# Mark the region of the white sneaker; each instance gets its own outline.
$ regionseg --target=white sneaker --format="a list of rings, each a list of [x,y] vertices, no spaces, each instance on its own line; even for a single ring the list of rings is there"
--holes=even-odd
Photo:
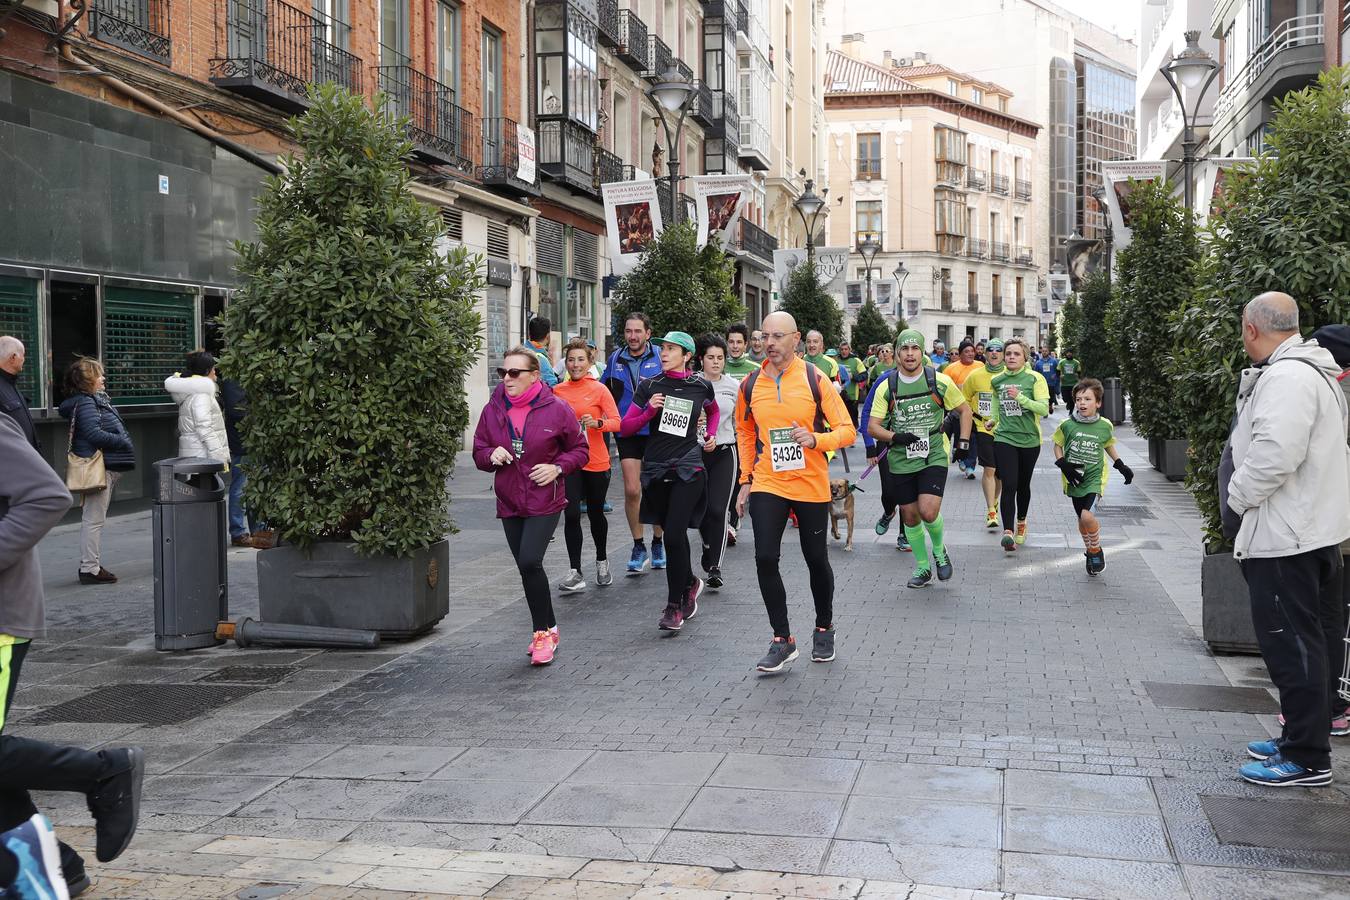
[[[608,560],[598,560],[596,563],[596,582],[598,586],[610,586],[613,582],[613,578],[611,574]]]
[[[570,569],[568,575],[558,584],[558,589],[563,592],[578,592],[586,589],[587,585],[579,570],[575,569]]]

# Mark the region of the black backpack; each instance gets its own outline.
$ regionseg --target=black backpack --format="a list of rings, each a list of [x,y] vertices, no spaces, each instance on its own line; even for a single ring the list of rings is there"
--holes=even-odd
[[[931,366],[924,366],[924,373],[929,393],[932,398],[941,410],[946,410],[944,399],[938,389],[935,369]],[[899,383],[899,371],[898,367],[890,370],[887,375],[889,396],[892,403],[892,414],[894,410],[894,403],[898,395]],[[929,434],[935,434],[943,431],[946,424],[945,415],[937,428],[932,430]]]
[[[820,385],[821,377],[818,369],[812,363],[806,362],[807,380],[815,406],[815,414],[812,431],[816,433],[823,433],[828,429],[823,410],[821,389]],[[755,384],[762,370],[756,367],[741,383],[740,387],[745,403],[744,419],[749,420],[753,418],[751,404]]]

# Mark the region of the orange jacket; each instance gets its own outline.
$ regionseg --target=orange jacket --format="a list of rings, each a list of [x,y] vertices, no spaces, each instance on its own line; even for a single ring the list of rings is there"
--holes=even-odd
[[[737,391],[736,424],[742,484],[751,483],[753,491],[765,491],[789,499],[804,502],[829,502],[830,494],[827,452],[852,446],[858,433],[840,396],[824,372],[820,375],[821,407],[831,431],[815,434],[816,447],[804,450],[805,468],[793,471],[773,472],[770,449],[770,429],[791,429],[795,424],[810,428],[815,419],[816,403],[812,395],[804,361],[793,358],[781,376],[776,379],[773,365],[766,360],[753,388],[750,418],[746,414],[745,390]]]
[[[602,432],[618,432],[620,425],[618,410],[610,391],[594,378],[590,373],[578,381],[568,380],[553,387],[553,392],[570,406],[578,419],[588,414],[601,423],[600,428],[585,429],[589,447],[589,461],[581,468],[585,471],[608,471],[611,466],[609,452]]]
[[[983,366],[984,364],[977,360],[973,362],[968,366],[962,363],[958,360],[948,364],[943,371],[958,387],[962,386],[970,373]]]

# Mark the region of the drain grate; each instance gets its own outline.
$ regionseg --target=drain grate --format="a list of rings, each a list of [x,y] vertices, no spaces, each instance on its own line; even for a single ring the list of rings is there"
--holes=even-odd
[[[1277,801],[1202,795],[1199,800],[1221,844],[1312,852],[1345,853],[1346,835],[1350,833],[1350,806],[1304,801]]]
[[[27,720],[31,724],[76,723],[137,723],[149,725],[170,725],[182,723],[256,692],[258,687],[244,685],[152,684],[121,684],[104,687],[76,699],[42,710]]]
[[[195,679],[193,683],[220,683],[262,685],[276,685],[298,672],[301,668],[293,666],[253,666],[240,665],[224,667]]]
[[[1260,714],[1275,714],[1279,712],[1279,705],[1266,689],[1258,688],[1235,687],[1220,685],[1144,682],[1144,686],[1155,706],[1166,708]]]

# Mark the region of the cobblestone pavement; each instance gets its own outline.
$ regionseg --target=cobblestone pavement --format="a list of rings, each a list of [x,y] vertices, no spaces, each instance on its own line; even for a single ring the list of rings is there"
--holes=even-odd
[[[698,616],[674,637],[656,630],[666,588],[659,572],[556,599],[563,643],[552,667],[531,669],[523,652],[529,628],[518,579],[496,522],[488,478],[462,464],[451,487],[460,533],[451,540],[452,614],[431,637],[366,653],[226,649],[164,655],[154,652],[148,513],[114,518],[106,532],[105,564],[123,578],[114,588],[74,585],[79,526],[62,526],[43,543],[52,635],[26,663],[11,722],[15,733],[62,741],[144,744],[150,759],[142,833],[126,856],[100,873],[93,897],[281,896],[248,889],[280,882],[285,896],[722,897],[1323,897],[1350,895],[1350,852],[1341,844],[1265,836],[1266,847],[1220,841],[1207,809],[1249,797],[1312,825],[1350,815],[1350,791],[1343,787],[1273,795],[1235,779],[1244,743],[1275,728],[1273,715],[1159,707],[1149,683],[1269,687],[1258,658],[1212,656],[1199,638],[1199,523],[1188,495],[1147,468],[1142,443],[1122,428],[1122,454],[1139,474],[1132,487],[1112,482],[1103,511],[1106,574],[1091,580],[1047,444],[1038,466],[1027,547],[1006,555],[984,527],[979,483],[951,477],[944,509],[956,578],[919,592],[904,589],[913,561],[871,530],[879,509],[877,476],[862,482],[853,553],[833,545],[839,659],[819,666],[802,657],[781,677],[752,671],[771,636],[755,582],[750,535],[729,552],[722,592],[706,594]],[[51,708],[108,685],[235,686],[237,699],[173,724],[145,724],[146,714],[95,724]],[[257,614],[253,550],[230,551],[231,614]],[[811,611],[804,566],[789,531],[783,557],[797,630],[809,633]],[[82,798],[47,794],[40,799],[72,841],[89,843]],[[620,571],[629,545],[616,477],[609,554]],[[566,571],[561,533],[545,563],[555,583]],[[1350,743],[1336,749],[1338,773],[1350,773]]]

